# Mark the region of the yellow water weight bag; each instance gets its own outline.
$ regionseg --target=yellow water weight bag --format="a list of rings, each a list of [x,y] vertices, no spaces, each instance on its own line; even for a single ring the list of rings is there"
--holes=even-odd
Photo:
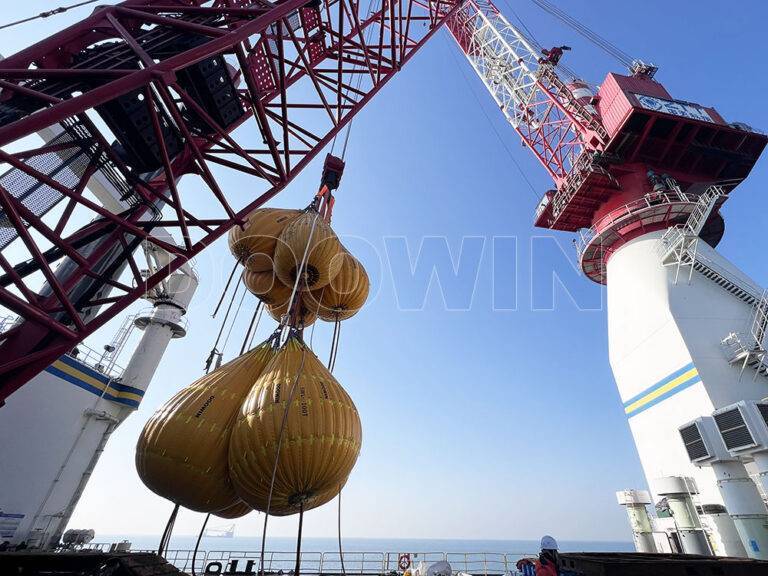
[[[228,468],[228,452],[231,429],[244,399],[276,353],[270,340],[199,379],[173,396],[147,422],[138,440],[136,452],[136,465],[139,475],[146,486],[159,495],[192,510],[204,512],[238,513],[236,506],[243,504],[230,482]]]
[[[305,300],[314,302],[315,306],[308,306],[316,309],[318,316],[325,321],[336,321],[345,320],[355,315],[362,307],[367,299],[370,286],[369,278],[362,264],[347,251],[343,250],[340,256],[342,264],[340,271],[326,286],[311,291]]]
[[[276,471],[269,514],[282,516],[317,507],[333,499],[346,482],[360,452],[362,437],[361,422],[354,403],[339,383],[307,346],[296,337],[290,337],[265,369],[246,397],[232,431],[229,450],[230,476],[238,496],[251,507],[260,511],[267,511],[271,481],[274,467]],[[287,414],[278,456],[277,449],[286,408]]]
[[[303,270],[298,286],[298,290],[316,289],[326,285],[339,273],[343,262],[340,256],[342,248],[337,236],[331,228],[314,209],[307,209],[304,213],[290,222],[285,228],[279,238],[274,253],[274,269],[277,276],[283,284],[292,287],[296,281],[299,269]],[[306,253],[306,260],[302,269],[301,265]]]
[[[248,269],[254,272],[262,272],[272,269],[272,261],[278,239],[287,225],[301,214],[301,210],[273,208],[261,208],[252,212],[247,218],[243,228],[235,226],[230,230],[228,238],[230,250],[234,257]]]

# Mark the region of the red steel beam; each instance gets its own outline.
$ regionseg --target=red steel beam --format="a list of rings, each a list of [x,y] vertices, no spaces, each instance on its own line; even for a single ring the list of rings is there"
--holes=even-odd
[[[305,0],[283,0],[273,4],[260,0],[129,0],[117,6],[100,7],[86,19],[3,61],[0,78],[3,95],[32,97],[42,107],[34,113],[0,127],[0,160],[59,192],[68,204],[51,223],[17,214],[11,195],[0,189],[1,202],[28,249],[36,269],[45,273],[52,289],[40,294],[27,272],[21,275],[5,257],[1,261],[0,306],[23,316],[23,323],[0,336],[0,401],[130,305],[283,189],[364,107],[459,7],[463,0],[387,0],[378,9],[365,11],[357,0],[329,0],[320,10]],[[15,153],[7,145],[53,124],[77,120],[90,135],[86,144],[92,154],[132,186],[136,203],[114,215],[82,195],[87,176],[71,188],[27,164],[37,155],[54,152],[46,147]],[[142,91],[157,140],[164,140],[160,124],[168,120],[184,147],[174,159],[163,153],[160,174],[148,182],[141,179],[108,145],[115,137],[91,120],[95,108],[121,95]],[[191,65],[222,54],[244,85],[236,91],[246,114],[225,129],[179,84],[179,73]],[[114,293],[86,298],[77,287],[93,279],[94,270],[117,266],[111,254],[122,253],[128,277],[135,280],[137,264],[127,252],[129,237],[142,238],[171,252],[171,264],[132,287],[114,278],[101,279]],[[210,162],[252,174],[266,189],[244,205],[235,205],[206,163]],[[208,40],[158,61],[147,56],[151,50],[139,37],[153,26],[162,34],[199,34]],[[98,41],[123,42],[109,53],[121,62],[119,69],[96,69],[89,59],[88,69],[78,69],[73,56]],[[196,172],[208,188],[209,200],[203,209],[191,210],[177,178]],[[64,277],[52,276],[46,252],[52,242],[59,256],[72,257],[81,265]],[[182,232],[183,246],[170,246],[151,235],[153,226],[176,225]],[[66,230],[76,210],[98,220],[81,230]],[[264,149],[239,141],[237,134],[259,133]],[[78,246],[93,232],[100,234],[92,251],[80,254]],[[212,132],[200,134],[181,104],[209,126]],[[126,53],[143,65],[125,70]],[[166,205],[170,218],[157,214],[156,205]],[[289,17],[303,9],[299,27]],[[77,86],[77,94],[66,93],[67,81]],[[92,316],[70,318],[86,308]],[[46,94],[47,86],[58,87],[56,94]],[[429,22],[429,26],[411,26],[411,22]],[[248,124],[252,128],[234,133],[236,128]],[[230,161],[212,154],[230,154]]]

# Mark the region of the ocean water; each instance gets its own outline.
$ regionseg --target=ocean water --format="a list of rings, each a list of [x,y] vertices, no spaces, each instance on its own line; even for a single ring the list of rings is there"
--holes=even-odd
[[[468,540],[385,538],[345,538],[342,542],[345,554],[351,552],[434,553],[438,552],[453,553],[475,553],[519,555],[537,553],[539,546],[538,540]],[[236,536],[232,538],[203,538],[200,543],[200,551],[221,550],[247,552],[258,552],[261,548],[261,538],[250,536]],[[632,542],[590,541],[584,540],[559,540],[560,551],[569,552],[633,552],[634,548]],[[135,534],[101,536],[99,542],[117,542],[128,539],[133,550],[149,550],[156,549],[160,540],[160,535]],[[320,538],[304,537],[301,546],[302,552],[322,552],[337,553],[339,544],[335,538]],[[267,538],[266,550],[274,552],[294,553],[296,549],[296,539],[284,537]],[[169,550],[190,550],[194,548],[198,536],[186,535],[174,535],[171,539]]]
[[[344,567],[340,561],[337,539],[307,537],[302,540],[301,553],[301,574],[354,574],[366,576],[403,573],[402,566],[397,567],[406,554],[411,568],[423,563],[427,565],[446,559],[455,573],[462,572],[477,576],[504,575],[519,576],[514,564],[522,557],[531,557],[538,555],[538,541],[524,540],[401,539],[367,538],[344,538],[343,543]],[[259,537],[203,538],[197,552],[193,554],[197,536],[172,536],[166,559],[184,572],[191,573],[193,562],[196,574],[211,575],[240,573],[245,574],[258,574],[261,542]],[[264,568],[267,572],[290,575],[294,573],[296,562],[296,539],[284,537],[267,538],[264,559]],[[633,551],[632,542],[569,541],[559,541],[561,551],[582,552],[614,552]],[[126,535],[108,537],[109,542],[130,540],[132,550],[156,550],[161,537],[154,535]]]
[[[531,540],[488,540],[350,538],[344,537],[343,542],[344,552],[399,553],[475,553],[525,555],[537,553],[539,542]],[[236,551],[259,552],[261,547],[261,537],[240,537],[236,536],[232,538],[201,538],[200,551]],[[560,540],[559,545],[561,551],[578,552],[626,552],[635,551],[632,542],[596,541],[578,541]],[[160,535],[111,535],[100,538],[100,541],[117,542],[123,540],[131,541],[133,549],[156,549],[160,539]],[[334,538],[305,537],[302,541],[302,552],[331,553],[338,553],[338,541]],[[265,550],[275,552],[294,553],[296,548],[296,539],[287,537],[267,537]],[[192,535],[174,535],[171,540],[169,550],[185,550],[194,549],[197,537]]]

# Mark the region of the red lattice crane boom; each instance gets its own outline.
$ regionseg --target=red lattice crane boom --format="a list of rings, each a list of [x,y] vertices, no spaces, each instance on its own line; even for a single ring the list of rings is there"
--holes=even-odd
[[[0,401],[121,311],[280,191],[402,67],[459,6],[458,0],[383,0],[366,13],[357,0],[213,0],[129,0],[114,6],[100,7],[86,19],[0,62],[0,160],[10,171],[0,177],[0,244],[4,249],[0,257],[0,305],[22,319],[0,336]],[[141,242],[153,243],[171,254],[171,265],[145,278],[133,253]],[[85,189],[91,175],[99,169],[120,194],[121,210],[116,213],[101,206]],[[254,193],[244,194],[223,190],[217,179],[223,168],[254,175]],[[43,146],[30,148],[24,138],[55,124],[65,131]],[[177,228],[184,243],[179,246],[152,232],[160,226]],[[184,175],[199,182],[191,194],[177,181]]]

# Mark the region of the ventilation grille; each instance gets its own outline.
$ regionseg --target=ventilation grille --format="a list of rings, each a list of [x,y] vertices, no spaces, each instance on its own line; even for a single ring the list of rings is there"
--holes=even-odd
[[[762,418],[766,425],[767,427],[768,425],[768,404],[757,403],[757,407]]]
[[[704,443],[697,425],[696,424],[692,424],[679,430],[690,460],[693,461],[697,461],[704,458],[708,458],[710,455]]]
[[[739,408],[732,409],[713,416],[717,425],[727,449],[730,450],[737,450],[747,448],[755,445],[755,442],[747,427]]]

